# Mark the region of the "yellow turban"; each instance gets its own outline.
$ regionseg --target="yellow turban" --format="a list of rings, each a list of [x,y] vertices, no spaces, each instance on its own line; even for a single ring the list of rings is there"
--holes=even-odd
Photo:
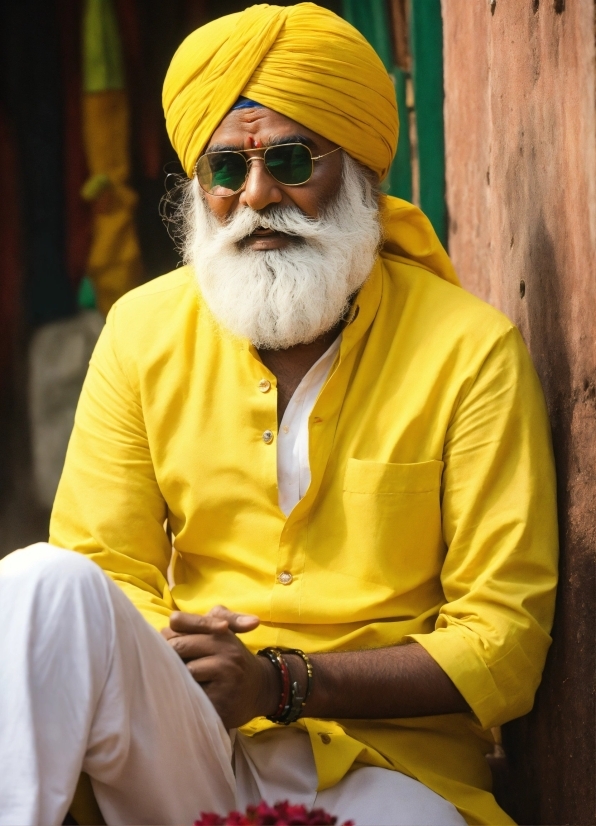
[[[289,7],[261,4],[211,22],[192,33],[177,50],[165,79],[163,101],[169,136],[189,177],[209,138],[241,94],[301,124],[341,146],[357,160],[374,170],[382,179],[387,173],[397,146],[398,128],[397,110],[393,83],[376,52],[356,29],[333,13],[312,3],[303,3]]]
[[[187,175],[191,177],[197,160],[216,128],[241,95],[294,120],[342,147],[355,159],[376,172],[381,180],[387,174],[397,146],[399,128],[394,85],[376,52],[356,29],[335,14],[312,3],[308,2],[288,7],[261,4],[215,20],[198,29],[185,39],[174,56],[166,76],[163,92],[163,102],[168,133]],[[387,253],[406,259],[414,259],[447,280],[458,283],[450,261],[426,217],[414,205],[386,196],[383,206]]]

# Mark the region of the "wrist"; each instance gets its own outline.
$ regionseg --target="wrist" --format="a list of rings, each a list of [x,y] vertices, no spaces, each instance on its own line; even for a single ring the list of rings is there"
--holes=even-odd
[[[324,666],[326,655],[311,655],[311,662],[314,674],[312,689],[306,701],[303,716],[308,717],[324,719],[330,717],[330,709],[334,706],[333,697],[335,697],[335,702],[345,689],[343,685],[333,687],[331,678]]]
[[[283,654],[290,676],[291,683],[297,683],[299,688],[299,694],[303,697],[305,696],[308,682],[308,676],[306,666],[304,662],[300,656],[293,654],[289,654],[284,651]]]
[[[264,716],[273,715],[278,707],[280,699],[281,690],[280,679],[275,666],[265,657],[256,655],[256,659],[260,666],[260,686],[257,699],[258,709],[256,716]]]

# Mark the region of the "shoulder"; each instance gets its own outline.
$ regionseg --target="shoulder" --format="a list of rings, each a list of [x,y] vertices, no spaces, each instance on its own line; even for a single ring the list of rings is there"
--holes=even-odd
[[[128,292],[114,304],[108,316],[108,322],[117,333],[125,338],[132,335],[141,335],[150,330],[153,336],[167,336],[168,331],[180,324],[184,319],[193,318],[197,315],[199,307],[199,293],[196,287],[192,271],[189,267],[183,267],[172,272],[156,278],[149,282]]]
[[[446,348],[450,343],[474,352],[490,350],[498,341],[516,336],[517,328],[506,315],[461,287],[452,284],[416,264],[407,264],[383,258],[385,274],[382,304],[384,312],[388,315],[396,314],[395,323],[404,323],[414,335],[416,330],[429,341],[437,340]]]
[[[183,267],[175,271],[159,277],[129,292],[116,302],[108,315],[106,331],[116,354],[126,371],[130,369],[148,369],[153,364],[166,362],[178,352],[190,333],[192,339],[200,313],[200,299],[192,271],[189,267]]]
[[[491,375],[505,382],[533,381],[534,369],[524,341],[515,324],[500,311],[458,286],[449,283],[419,266],[385,260],[382,297],[375,325],[379,324],[379,337],[385,339],[389,357],[400,363],[406,362],[417,376],[431,375],[437,387],[450,388],[457,394],[465,394],[476,382],[481,375]]]
[[[128,292],[115,303],[113,309],[119,315],[134,316],[141,306],[146,310],[153,308],[154,312],[159,312],[165,301],[172,300],[179,301],[185,297],[196,300],[196,292],[194,288],[192,271],[189,267],[185,266],[158,277]]]

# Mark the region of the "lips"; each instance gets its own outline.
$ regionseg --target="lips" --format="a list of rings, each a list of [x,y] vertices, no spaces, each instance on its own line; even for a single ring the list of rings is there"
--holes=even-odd
[[[260,227],[252,232],[252,236],[264,237],[281,234],[271,229]]]
[[[278,242],[283,241],[287,244],[297,244],[301,243],[302,239],[296,236],[289,235],[280,231],[262,227],[258,227],[249,235],[244,238],[240,245],[256,245],[256,249],[269,249],[269,247],[258,246],[259,241],[265,242],[267,239],[274,240]]]

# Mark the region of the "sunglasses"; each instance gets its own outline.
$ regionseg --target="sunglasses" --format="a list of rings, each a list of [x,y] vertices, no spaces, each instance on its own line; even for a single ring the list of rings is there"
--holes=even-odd
[[[299,186],[309,182],[314,170],[314,162],[339,150],[340,147],[318,156],[313,156],[308,146],[301,143],[289,143],[265,148],[239,151],[230,150],[209,152],[201,156],[197,162],[195,169],[196,176],[201,187],[206,193],[219,197],[229,197],[239,192],[245,185],[250,169],[249,164],[255,160],[263,160],[266,170],[278,182],[286,186]],[[246,157],[246,153],[256,151],[264,153],[257,158]]]

